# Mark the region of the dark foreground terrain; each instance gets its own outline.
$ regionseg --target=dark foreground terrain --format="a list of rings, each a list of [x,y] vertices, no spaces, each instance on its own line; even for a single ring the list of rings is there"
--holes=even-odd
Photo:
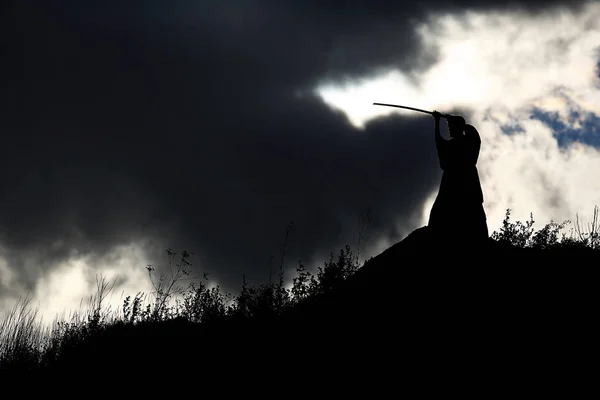
[[[532,388],[577,390],[594,376],[597,357],[598,279],[599,251],[579,246],[565,246],[542,250],[519,248],[492,240],[476,247],[466,244],[450,248],[432,241],[426,228],[421,228],[367,263],[353,275],[327,294],[310,298],[278,318],[242,318],[226,317],[216,322],[198,325],[182,320],[111,327],[65,354],[43,373],[78,377],[77,382],[92,382],[134,373],[162,380],[191,378],[208,386],[230,382],[219,389],[220,393],[241,390],[248,394],[275,385],[288,385],[289,393],[314,385],[351,391],[368,384],[372,389],[392,388],[398,393],[414,393],[423,398],[434,392],[458,394],[497,393],[526,394],[514,391],[522,385]],[[242,381],[255,383],[242,387]]]

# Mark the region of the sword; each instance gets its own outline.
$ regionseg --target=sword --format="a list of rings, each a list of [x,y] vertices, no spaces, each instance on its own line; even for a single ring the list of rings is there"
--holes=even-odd
[[[432,115],[434,113],[431,111],[429,111],[417,108],[410,107],[406,106],[390,104],[380,103],[373,103],[373,105],[386,106],[400,108],[424,113]],[[441,114],[442,117],[447,118],[452,117],[452,115],[448,114]]]

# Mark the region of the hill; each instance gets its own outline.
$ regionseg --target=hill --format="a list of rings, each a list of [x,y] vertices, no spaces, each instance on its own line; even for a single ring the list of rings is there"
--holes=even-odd
[[[181,319],[163,322],[143,322],[136,325],[116,324],[69,348],[44,371],[77,374],[89,380],[158,369],[181,376],[185,374],[211,382],[240,379],[270,384],[311,378],[331,387],[384,379],[386,386],[420,388],[425,392],[436,389],[487,387],[501,389],[522,382],[542,382],[549,379],[584,378],[592,373],[587,364],[595,356],[598,259],[600,251],[576,245],[555,246],[551,248],[522,248],[491,239],[478,245],[467,243],[449,245],[434,241],[425,226],[364,264],[357,272],[323,293],[308,297],[279,316],[246,318],[231,316],[220,318],[210,323],[197,324]]]

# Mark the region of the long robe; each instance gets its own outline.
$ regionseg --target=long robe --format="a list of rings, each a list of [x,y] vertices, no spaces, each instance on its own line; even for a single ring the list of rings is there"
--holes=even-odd
[[[483,205],[483,195],[476,165],[478,159],[481,143],[480,137],[476,129],[470,125],[465,126],[465,135],[449,140],[435,138],[440,166],[443,171],[439,192],[432,208],[428,225],[434,233],[448,239],[482,239],[488,237],[488,231],[486,217]]]

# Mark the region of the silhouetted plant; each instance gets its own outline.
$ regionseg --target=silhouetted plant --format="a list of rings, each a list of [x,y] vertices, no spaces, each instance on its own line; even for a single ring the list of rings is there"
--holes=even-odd
[[[293,278],[291,292],[293,300],[296,303],[305,299],[317,293],[319,283],[314,275],[308,271],[301,261],[299,265],[296,270],[297,276]]]
[[[324,293],[334,289],[338,284],[346,279],[357,271],[358,267],[353,256],[352,251],[349,245],[346,245],[340,252],[336,261],[334,261],[334,254],[330,253],[330,260],[325,262],[323,267],[319,267],[317,271],[316,278],[318,284],[316,289],[317,293]]]
[[[508,243],[514,246],[523,248],[527,246],[531,240],[534,231],[532,227],[534,223],[533,215],[530,213],[530,220],[523,223],[519,221],[512,223],[510,221],[511,210],[507,209],[502,225],[499,232],[492,232],[491,238],[500,242]]]
[[[586,232],[582,230],[581,225],[578,214],[576,214],[576,221],[574,229],[574,233],[576,236],[575,240],[584,246],[594,249],[600,248],[600,230],[599,209],[597,205],[594,208],[592,216],[592,221],[588,225],[588,231]]]
[[[334,289],[340,283],[356,272],[359,268],[355,258],[349,245],[345,245],[340,251],[336,261],[334,254],[330,252],[330,259],[318,268],[315,275],[309,272],[304,265],[300,262],[297,268],[297,275],[293,280],[291,291],[293,298],[293,302],[296,303],[311,296],[328,292]]]
[[[258,317],[262,318],[280,315],[292,305],[291,291],[285,288],[284,281],[284,266],[285,258],[288,242],[294,231],[294,223],[290,222],[287,227],[280,252],[279,273],[279,278],[277,282],[273,282],[273,256],[270,257],[269,264],[269,283],[250,288],[244,275],[240,292],[235,300],[235,304],[230,310],[231,315],[242,317]]]
[[[559,233],[565,226],[565,225],[571,221],[564,221],[563,223],[559,224],[553,221],[552,221],[532,235],[529,246],[533,248],[540,249],[546,249],[560,245]]]
[[[110,314],[110,308],[105,309],[103,305],[104,301],[108,295],[113,290],[115,282],[113,282],[112,287],[109,288],[109,284],[104,277],[96,276],[96,294],[89,297],[89,310],[87,317],[87,324],[85,324],[86,328],[91,332],[97,331],[102,328]]]
[[[561,223],[551,221],[538,231],[534,231],[533,227],[534,223],[533,215],[530,213],[530,220],[525,222],[518,221],[514,222],[510,222],[510,209],[507,209],[500,231],[496,231],[492,233],[491,238],[497,241],[507,243],[520,248],[525,248],[546,249],[554,247],[567,246],[573,246],[588,247],[594,249],[600,248],[600,238],[599,234],[600,228],[598,206],[594,206],[592,222],[588,224],[588,231],[584,232],[581,227],[581,223],[577,214],[576,222],[570,236],[560,232],[572,221],[566,220]]]
[[[31,296],[27,295],[19,300],[8,313],[0,324],[0,371],[9,368],[16,370],[27,369],[32,364],[36,364],[39,360],[39,352],[38,347],[44,333],[41,329],[37,321],[37,317],[38,309],[30,307]]]
[[[189,321],[197,323],[214,321],[227,315],[228,309],[227,304],[231,297],[229,293],[222,292],[219,286],[208,288],[205,282],[200,281],[199,283],[193,282],[190,283],[190,288],[183,293],[183,299],[181,308],[178,314]]]
[[[147,304],[144,310],[143,303],[146,297],[145,293],[138,292],[131,303],[131,296],[127,296],[124,301],[122,308],[123,316],[123,322],[131,324],[149,319],[149,316],[152,314],[151,309],[151,305]]]
[[[283,282],[273,283],[256,286],[249,286],[244,276],[240,293],[235,300],[235,304],[230,312],[233,315],[244,317],[271,317],[279,315],[287,309],[292,303],[290,296],[290,291],[285,288]]]
[[[160,275],[158,281],[153,278],[152,273],[154,269],[151,264],[147,266],[149,277],[154,289],[153,294],[155,298],[153,307],[146,309],[151,310],[151,314],[147,317],[153,321],[159,321],[169,319],[177,316],[168,305],[172,297],[177,294],[183,294],[184,288],[179,283],[185,276],[189,276],[190,272],[188,268],[192,265],[190,261],[190,253],[184,250],[182,251],[181,256],[180,263],[175,264],[175,271],[173,265],[177,253],[167,248],[169,272],[168,278],[164,273]]]

